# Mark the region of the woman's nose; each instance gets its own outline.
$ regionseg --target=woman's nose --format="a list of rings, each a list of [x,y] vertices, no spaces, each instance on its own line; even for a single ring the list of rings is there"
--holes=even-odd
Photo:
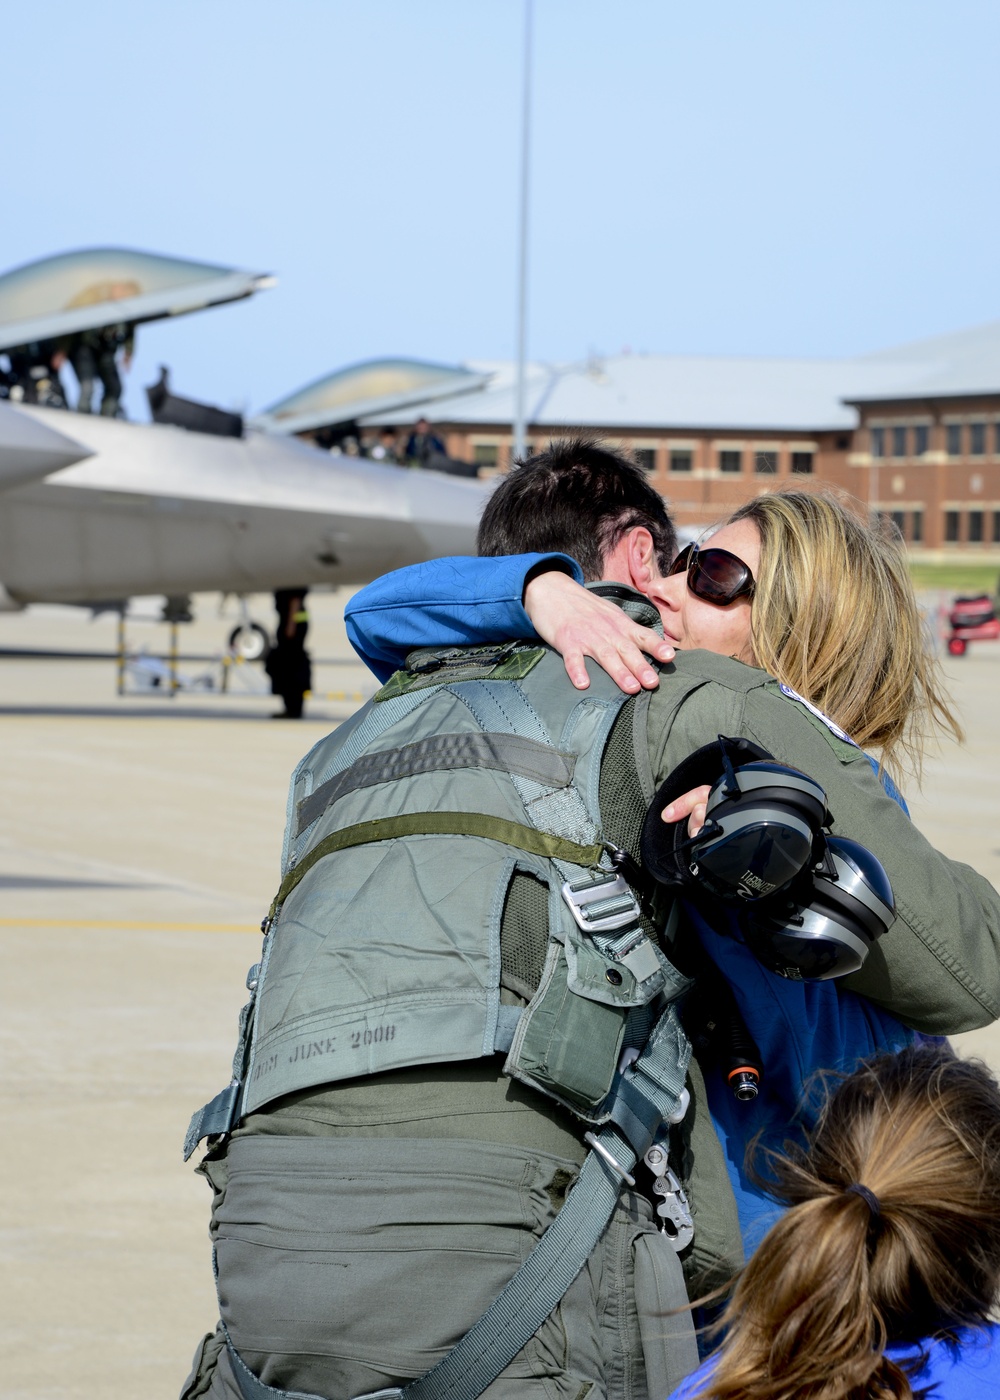
[[[650,596],[657,605],[670,609],[678,610],[686,583],[686,576],[681,574],[658,578],[654,581],[650,589]]]

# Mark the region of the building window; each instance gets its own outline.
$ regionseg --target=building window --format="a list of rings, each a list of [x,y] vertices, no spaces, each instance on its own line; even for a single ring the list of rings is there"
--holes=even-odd
[[[970,543],[981,543],[983,539],[983,512],[980,510],[971,510],[968,514],[968,527],[967,538]]]
[[[656,464],[656,454],[655,449],[649,448],[634,449],[634,458],[641,469],[650,474],[655,470]]]
[[[970,455],[985,455],[986,424],[982,422],[970,423],[970,440],[969,451]]]
[[[756,451],[754,455],[754,469],[757,474],[773,474],[777,472],[778,456],[777,451]]]
[[[959,511],[950,510],[945,512],[945,541],[948,543],[956,543],[959,539]]]
[[[994,423],[994,454],[1000,455],[1000,422]]]
[[[892,512],[891,518],[894,529],[897,533],[899,538],[903,538],[905,527],[905,512],[896,510]]]
[[[913,451],[915,456],[921,456],[927,452],[929,444],[929,430],[927,425],[919,425],[914,428],[914,436]]]
[[[669,466],[670,472],[691,473],[693,466],[693,453],[689,450],[670,450]]]
[[[992,542],[995,544],[1000,544],[1000,511],[994,511],[992,519]]]
[[[496,467],[498,461],[498,444],[474,444],[473,449],[473,461],[478,466]]]
[[[948,424],[946,428],[946,449],[949,456],[957,457],[961,455],[961,424]]]
[[[813,471],[813,460],[814,454],[810,452],[799,451],[791,453],[791,472],[798,474],[811,474]]]
[[[742,464],[742,454],[740,450],[725,449],[719,451],[719,470],[724,473],[740,473]]]
[[[892,430],[892,455],[897,458],[904,457],[907,455],[907,448],[906,444],[907,430],[905,426],[895,426]]]
[[[914,543],[920,543],[923,538],[923,512],[919,510],[912,511],[911,528],[911,541]]]
[[[871,456],[875,458],[880,458],[884,456],[885,438],[885,428],[875,427],[870,430],[870,436]]]

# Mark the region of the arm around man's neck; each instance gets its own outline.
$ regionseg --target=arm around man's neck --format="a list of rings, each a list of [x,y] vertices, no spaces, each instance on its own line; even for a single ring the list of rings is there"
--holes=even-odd
[[[362,660],[382,682],[403,664],[408,653],[418,647],[479,644],[511,638],[538,636],[522,604],[526,582],[543,564],[582,583],[582,570],[567,554],[533,554],[493,557],[458,556],[435,560],[401,569],[380,578],[355,594],[345,609],[348,638]]]

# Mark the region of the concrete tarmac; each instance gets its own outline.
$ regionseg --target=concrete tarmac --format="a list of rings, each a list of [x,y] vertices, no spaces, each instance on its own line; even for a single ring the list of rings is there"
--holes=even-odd
[[[214,1327],[216,1314],[207,1233],[209,1187],[181,1161],[181,1143],[190,1113],[227,1082],[246,970],[260,955],[259,922],[276,889],[288,777],[299,756],[358,704],[357,699],[314,699],[301,723],[276,722],[257,666],[229,690],[116,696],[114,662],[0,657],[0,723],[4,731],[5,802],[0,813],[0,937],[4,949],[0,1038],[3,1049],[4,1190],[0,1198],[2,1393],[13,1400],[175,1400],[199,1337]],[[947,667],[970,740],[963,750],[950,744],[927,764],[923,794],[908,790],[914,819],[938,847],[1000,883],[998,696],[1000,692],[1000,646],[983,645]],[[114,650],[114,620],[64,608],[37,608],[0,617],[0,650]],[[317,668],[318,696],[370,694],[372,680],[353,662],[340,617],[346,594],[312,594],[310,650],[331,663]],[[181,630],[182,650],[210,656],[236,619],[215,616],[216,599],[202,599],[197,622]],[[1000,1070],[1000,1038],[995,1027],[960,1038],[964,1049],[984,1055]],[[130,641],[165,648],[167,629],[138,619],[129,624]],[[181,665],[188,679],[213,667],[207,662]],[[261,599],[254,612],[270,625],[269,602]]]

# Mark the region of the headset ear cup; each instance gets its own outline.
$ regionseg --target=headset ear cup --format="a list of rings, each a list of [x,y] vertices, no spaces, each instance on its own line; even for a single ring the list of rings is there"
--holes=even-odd
[[[875,856],[862,845],[846,838],[828,837],[822,864],[811,873],[811,877],[785,894],[748,911],[745,926],[746,942],[759,960],[774,973],[796,980],[826,980],[850,975],[861,967],[874,944],[890,926],[895,916],[894,898],[887,874]]]
[[[685,886],[691,897],[741,903],[760,901],[790,886],[813,861],[818,844],[822,849],[822,828],[830,819],[823,790],[809,775],[769,758],[745,758],[747,747],[737,752],[738,763],[732,762],[730,741],[721,739],[713,759],[721,760],[722,770],[710,788],[705,827],[692,839],[687,838],[686,822],[665,825],[659,817],[659,805],[711,776],[707,764],[685,763],[669,777],[647,817],[643,832],[643,855],[649,870],[662,882]]]
[[[688,840],[687,820],[667,824],[662,819],[661,813],[672,802],[694,788],[705,785],[711,787],[725,771],[725,758],[735,767],[759,760],[771,759],[771,755],[750,740],[729,738],[720,735],[718,740],[695,751],[671,772],[658,789],[648,809],[641,833],[640,847],[642,864],[658,882],[668,885],[679,885],[689,879],[688,868],[691,858],[679,849]]]
[[[706,826],[690,852],[690,875],[704,893],[727,902],[757,902],[787,888],[812,864],[818,841],[822,845],[821,828],[828,816],[824,790],[809,776],[775,761],[755,761],[733,770],[732,774],[718,781],[708,797]]]

